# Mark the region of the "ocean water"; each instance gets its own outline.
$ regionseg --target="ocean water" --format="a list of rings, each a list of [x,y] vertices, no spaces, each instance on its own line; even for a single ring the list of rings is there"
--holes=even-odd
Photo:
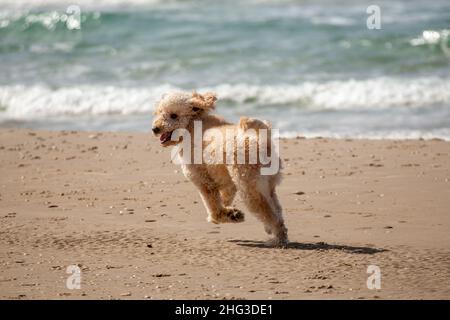
[[[154,104],[164,92],[172,90],[215,90],[219,95],[217,111],[232,121],[246,115],[270,120],[283,136],[303,135],[308,136],[389,138],[439,138],[450,140],[450,0],[421,1],[307,0],[229,0],[225,1],[115,0],[108,1],[82,0],[69,1],[61,0],[0,0],[0,127],[129,131],[149,131]],[[368,16],[367,7],[375,2],[380,7],[381,29],[368,29],[366,23]],[[66,12],[71,4],[78,6],[81,15]]]

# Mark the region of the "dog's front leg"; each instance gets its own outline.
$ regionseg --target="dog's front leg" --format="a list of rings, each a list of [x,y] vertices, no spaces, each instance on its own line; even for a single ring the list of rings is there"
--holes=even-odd
[[[244,215],[240,210],[230,207],[226,207],[223,205],[219,189],[219,185],[215,182],[204,167],[200,165],[185,165],[183,168],[183,172],[187,178],[191,180],[198,189],[208,213],[207,221],[215,223],[240,222],[244,221]]]

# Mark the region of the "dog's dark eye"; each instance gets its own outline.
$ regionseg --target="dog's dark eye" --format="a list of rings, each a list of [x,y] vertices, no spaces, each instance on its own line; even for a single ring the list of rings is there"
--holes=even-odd
[[[173,119],[177,119],[178,115],[173,113],[171,115],[170,113],[170,118]]]
[[[194,107],[191,109],[195,112],[199,111],[200,109],[198,107]]]

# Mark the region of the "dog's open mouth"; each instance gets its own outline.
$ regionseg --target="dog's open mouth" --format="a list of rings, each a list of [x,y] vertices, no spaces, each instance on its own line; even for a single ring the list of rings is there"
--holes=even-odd
[[[171,136],[173,131],[169,131],[171,132],[166,132],[162,134],[161,133],[160,140],[161,144],[164,144],[171,140]]]

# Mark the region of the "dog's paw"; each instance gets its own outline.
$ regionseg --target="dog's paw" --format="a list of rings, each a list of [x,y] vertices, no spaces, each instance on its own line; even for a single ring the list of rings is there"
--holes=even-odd
[[[271,239],[266,242],[268,246],[272,247],[285,249],[289,247],[288,246],[289,242],[287,238],[280,238],[276,237]]]
[[[229,210],[227,214],[229,219],[233,222],[237,223],[242,222],[245,220],[245,216],[243,212],[238,209],[232,208],[233,209]]]
[[[243,222],[245,218],[245,216],[243,212],[238,209],[234,208],[226,207],[221,210],[219,214],[215,215],[212,215],[207,217],[207,221],[215,224],[224,223],[236,223]]]
[[[244,213],[238,209],[234,208],[224,208],[224,209],[221,213],[220,218],[220,222],[225,223],[239,223],[244,221],[245,217]]]
[[[283,248],[287,248],[288,246],[289,241],[288,240],[287,229],[283,224],[276,233],[275,231],[275,237],[272,239],[268,241],[268,245],[272,246],[273,247]]]

